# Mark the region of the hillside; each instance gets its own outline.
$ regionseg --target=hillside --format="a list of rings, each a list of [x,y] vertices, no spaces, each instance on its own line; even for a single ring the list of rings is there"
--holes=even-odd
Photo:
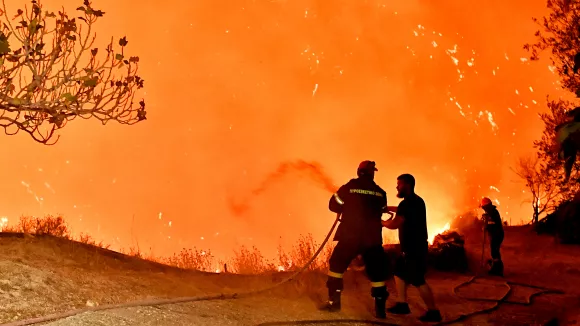
[[[95,305],[103,305],[152,298],[166,298],[237,292],[266,287],[282,280],[287,274],[281,273],[259,276],[249,276],[185,271],[72,241],[53,237],[37,237],[0,233],[0,322],[4,324],[23,319]],[[332,315],[317,312],[316,305],[325,298],[324,275],[308,273],[291,282],[273,290],[252,297],[229,300],[203,301],[151,307],[126,308],[96,312],[90,312],[44,324],[54,326],[87,325],[257,325],[262,323],[294,320],[349,319],[361,319],[372,320],[372,300],[369,296],[369,284],[361,273],[351,272],[346,274],[346,287],[343,313]],[[506,280],[565,290],[565,294],[548,294],[536,297],[531,307],[506,303],[490,314],[475,316],[461,323],[467,325],[542,325],[553,317],[567,318],[570,326],[580,307],[580,247],[558,245],[551,237],[536,235],[523,227],[507,229],[503,253],[506,267]],[[453,287],[468,279],[470,275],[430,272],[428,279],[433,288],[445,319],[449,319],[494,305],[494,303],[466,301],[453,294]],[[487,279],[461,289],[461,295],[500,298],[505,291],[499,279]],[[424,311],[416,290],[410,289],[409,293],[413,317],[390,317],[385,323],[413,325],[418,324],[415,317]],[[479,260],[481,253],[481,235],[477,233],[467,237],[466,246],[473,261]],[[516,286],[509,298],[510,301],[526,301],[526,297],[537,290]],[[276,325],[290,325],[284,322]],[[396,299],[393,294],[389,301]]]

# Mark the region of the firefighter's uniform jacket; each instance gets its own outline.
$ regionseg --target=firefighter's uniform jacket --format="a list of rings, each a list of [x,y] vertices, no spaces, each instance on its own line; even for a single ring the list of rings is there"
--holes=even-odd
[[[382,228],[381,219],[383,211],[387,204],[386,192],[376,184],[373,180],[362,178],[351,179],[347,184],[340,187],[338,191],[330,198],[329,205],[329,209],[336,213],[342,213],[341,222],[337,230],[334,240],[336,241],[352,243],[354,245],[367,247],[382,246]]]
[[[503,236],[504,233],[502,221],[500,214],[495,205],[487,205],[482,207],[486,213],[482,216],[485,224],[485,227],[490,237],[496,237]]]

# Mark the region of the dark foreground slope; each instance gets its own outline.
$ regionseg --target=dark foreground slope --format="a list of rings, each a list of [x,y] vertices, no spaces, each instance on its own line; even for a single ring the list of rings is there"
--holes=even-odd
[[[62,239],[50,238],[3,236],[0,240],[0,324],[17,320],[94,305],[101,305],[148,298],[165,298],[242,291],[269,286],[281,280],[286,275],[245,276],[226,274],[212,274],[181,270]],[[154,307],[128,308],[88,313],[48,323],[54,326],[89,325],[257,325],[261,323],[291,320],[311,320],[340,318],[371,319],[372,303],[368,284],[363,275],[353,272],[346,275],[346,287],[343,312],[336,315],[329,315],[318,312],[315,307],[324,297],[324,275],[307,274],[292,282],[273,290],[253,297],[230,300],[196,302]],[[549,237],[535,235],[526,228],[507,228],[504,255],[507,279],[565,290],[565,295],[550,294],[538,297],[530,307],[504,303],[496,312],[475,316],[461,323],[465,325],[542,325],[553,317],[567,318],[571,326],[580,304],[580,248],[559,245]],[[480,302],[464,301],[453,293],[454,286],[468,279],[468,275],[445,273],[430,273],[428,280],[432,285],[445,318],[449,319],[495,305],[493,302]],[[498,298],[505,292],[499,279],[489,279],[462,289],[460,293],[467,296]],[[417,324],[415,317],[424,311],[415,289],[409,289],[413,317],[391,317],[385,322],[409,325]],[[475,232],[466,238],[466,246],[474,263],[481,257],[481,234]],[[509,301],[523,301],[536,290],[522,287],[515,287]],[[395,301],[395,294],[388,300]]]

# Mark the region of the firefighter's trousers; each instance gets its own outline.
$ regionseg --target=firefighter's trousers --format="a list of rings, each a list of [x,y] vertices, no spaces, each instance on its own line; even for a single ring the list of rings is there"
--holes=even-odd
[[[500,250],[502,243],[504,239],[504,233],[502,232],[498,232],[496,233],[489,233],[490,243],[490,250],[492,259],[496,261],[501,261],[501,255]]]
[[[343,275],[354,258],[361,254],[365,265],[365,269],[372,286],[371,295],[376,298],[386,298],[388,294],[385,281],[388,275],[388,261],[382,245],[367,246],[347,241],[338,241],[338,242],[332,253],[329,263],[329,269],[327,285],[330,297],[337,292],[343,291]]]

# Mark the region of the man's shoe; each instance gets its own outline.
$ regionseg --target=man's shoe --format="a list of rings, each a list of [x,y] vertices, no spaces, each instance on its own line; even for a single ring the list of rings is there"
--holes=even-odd
[[[503,277],[503,272],[498,270],[490,270],[488,273],[489,275],[494,276],[498,276]]]
[[[401,315],[410,314],[410,312],[411,312],[409,308],[408,303],[404,302],[398,302],[392,307],[387,309],[387,310],[389,313]]]
[[[439,310],[428,310],[424,315],[419,318],[420,321],[423,322],[440,322],[442,321],[442,317]]]
[[[503,263],[500,259],[499,261],[494,261],[488,273],[490,275],[503,277]]]

